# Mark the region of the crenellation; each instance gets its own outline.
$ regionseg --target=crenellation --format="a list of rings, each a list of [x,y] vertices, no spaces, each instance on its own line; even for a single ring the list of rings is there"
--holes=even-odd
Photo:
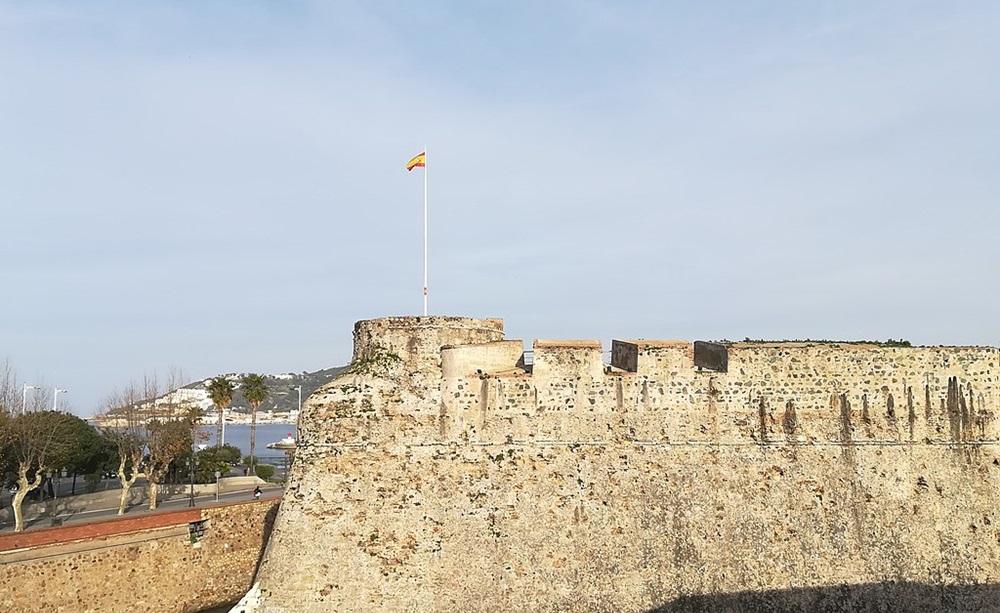
[[[539,379],[554,379],[560,377],[568,379],[579,378],[600,378],[604,373],[604,364],[602,358],[602,347],[600,341],[582,340],[536,340],[533,345],[533,358],[532,373]]]
[[[442,376],[446,379],[465,376],[486,375],[508,372],[523,371],[524,362],[523,357],[523,342],[519,340],[503,340],[484,343],[449,346],[441,347]]]
[[[630,341],[612,340],[612,365],[628,372],[651,376],[671,374],[675,376],[688,372],[693,373],[695,368],[693,343],[678,340],[662,341],[636,340]]]
[[[727,372],[706,371],[694,365],[692,343],[684,341],[612,341],[611,368],[603,365],[599,341],[536,341],[534,366],[524,367],[521,342],[514,339],[438,346],[439,359],[432,364],[421,347],[445,337],[425,321],[413,328],[419,342],[403,341],[404,322],[394,320],[387,330],[392,339],[384,344],[369,332],[360,336],[371,345],[408,348],[403,362],[438,368],[440,383],[421,388],[418,381],[410,380],[415,396],[442,397],[437,405],[411,401],[397,391],[395,401],[376,409],[371,397],[383,392],[374,388],[356,395],[350,382],[333,391],[346,396],[339,400],[324,389],[325,413],[338,419],[336,430],[366,441],[384,435],[398,441],[413,438],[412,434],[394,432],[371,420],[391,421],[396,413],[412,416],[398,424],[424,430],[432,427],[438,437],[475,441],[505,440],[515,433],[503,431],[517,423],[517,432],[545,437],[577,435],[589,438],[710,441],[724,443],[753,440],[783,441],[782,416],[790,402],[795,412],[794,442],[843,441],[842,427],[827,401],[831,394],[843,394],[852,408],[851,441],[921,441],[941,435],[957,442],[995,436],[995,397],[991,367],[996,361],[996,350],[987,348],[888,348],[875,345],[816,343],[734,343],[727,348]],[[455,327],[454,318],[443,318],[452,333],[466,338],[469,330],[496,332],[503,324],[482,328],[463,320]],[[944,408],[948,429],[942,428],[941,415],[929,408],[936,395]],[[921,385],[924,406],[921,412],[914,385]]]

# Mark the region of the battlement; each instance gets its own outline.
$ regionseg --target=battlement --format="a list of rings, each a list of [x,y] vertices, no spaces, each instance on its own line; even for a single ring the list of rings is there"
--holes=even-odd
[[[485,343],[451,346],[445,346],[441,348],[442,375],[445,379],[459,377],[496,374],[514,371],[524,366],[522,340],[503,340]]]
[[[536,340],[533,345],[533,363],[532,374],[536,377],[586,377],[597,378],[603,375],[604,365],[602,359],[602,347],[600,341],[588,340]]]
[[[694,356],[693,345],[690,341],[672,340],[657,341],[653,340],[634,340],[628,341],[612,340],[611,365],[626,372],[636,373],[672,372],[682,369],[690,369],[694,367]]]
[[[407,378],[406,388],[422,400],[398,399],[387,405],[339,392],[337,382],[314,400],[335,408],[340,429],[326,430],[321,420],[304,427],[332,442],[364,436],[374,440],[412,441],[443,440],[490,441],[539,438],[601,440],[623,437],[652,441],[791,443],[937,440],[954,443],[1000,437],[1000,350],[989,347],[900,347],[871,344],[817,342],[733,343],[675,340],[612,340],[608,361],[599,340],[535,340],[532,345],[533,360],[528,365],[521,340],[503,338],[503,320],[454,317],[391,317],[358,322],[355,328],[355,361],[390,356]]]

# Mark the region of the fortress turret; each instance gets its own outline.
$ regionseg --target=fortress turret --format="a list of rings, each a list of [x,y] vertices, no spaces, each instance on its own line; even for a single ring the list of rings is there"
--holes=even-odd
[[[354,347],[353,360],[357,362],[372,358],[379,352],[388,352],[402,359],[405,370],[412,372],[440,371],[442,346],[469,345],[504,340],[503,319],[486,319],[446,316],[400,316],[357,321],[354,328]]]

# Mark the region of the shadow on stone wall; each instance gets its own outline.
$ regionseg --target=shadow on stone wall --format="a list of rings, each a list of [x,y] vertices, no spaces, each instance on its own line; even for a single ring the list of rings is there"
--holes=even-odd
[[[258,553],[250,583],[248,590],[255,580],[266,551],[280,505],[280,503],[271,507],[265,516],[261,544]]]
[[[948,586],[901,582],[740,592],[718,594],[682,596],[647,613],[845,613],[878,612],[883,613],[940,612],[1000,612],[1000,584],[962,585]]]

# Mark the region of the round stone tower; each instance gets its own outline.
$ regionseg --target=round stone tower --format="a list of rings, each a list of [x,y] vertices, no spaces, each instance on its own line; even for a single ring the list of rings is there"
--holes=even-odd
[[[353,360],[357,362],[374,357],[379,352],[390,352],[401,358],[407,371],[414,372],[440,371],[441,357],[441,348],[445,346],[483,343],[504,340],[503,319],[483,319],[449,316],[406,316],[402,317],[388,317],[358,321],[354,328],[354,347]]]

